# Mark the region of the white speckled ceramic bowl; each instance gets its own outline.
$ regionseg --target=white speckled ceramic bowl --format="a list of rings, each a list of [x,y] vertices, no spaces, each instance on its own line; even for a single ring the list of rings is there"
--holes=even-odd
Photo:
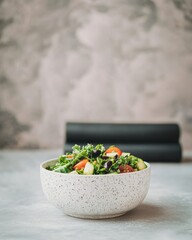
[[[136,207],[143,201],[148,191],[150,182],[150,165],[146,163],[148,167],[146,169],[136,172],[119,174],[97,175],[84,175],[59,173],[47,170],[46,167],[54,165],[57,160],[53,159],[42,163],[40,167],[41,182],[44,193],[49,201],[56,206],[62,209],[65,214],[76,217],[83,218],[97,219],[108,218],[119,216]]]

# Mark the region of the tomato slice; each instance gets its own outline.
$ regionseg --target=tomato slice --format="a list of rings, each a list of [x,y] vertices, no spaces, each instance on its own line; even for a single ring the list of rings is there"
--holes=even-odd
[[[120,165],[119,167],[120,173],[134,172],[134,170],[130,165],[126,164],[127,165]]]
[[[106,153],[110,153],[114,152],[118,154],[118,156],[121,156],[122,152],[118,147],[112,146],[108,148],[105,152]]]

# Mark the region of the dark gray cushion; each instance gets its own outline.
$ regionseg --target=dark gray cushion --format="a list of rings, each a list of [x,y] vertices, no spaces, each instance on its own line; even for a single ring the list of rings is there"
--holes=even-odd
[[[179,144],[180,130],[178,124],[132,124],[92,123],[86,123],[70,122],[66,124],[66,134],[65,139],[64,152],[71,152],[73,144],[77,144],[81,146],[85,145],[88,143],[94,144],[102,143],[106,148],[112,145],[115,145],[125,152],[129,152],[150,162],[180,162],[182,155],[182,151],[180,143]]]

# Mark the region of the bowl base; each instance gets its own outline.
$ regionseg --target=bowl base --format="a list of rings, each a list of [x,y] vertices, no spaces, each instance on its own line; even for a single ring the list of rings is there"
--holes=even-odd
[[[83,215],[69,214],[67,213],[66,215],[77,218],[88,219],[105,219],[118,217],[123,215],[127,213],[127,211],[125,212],[118,213],[114,214],[102,215]]]

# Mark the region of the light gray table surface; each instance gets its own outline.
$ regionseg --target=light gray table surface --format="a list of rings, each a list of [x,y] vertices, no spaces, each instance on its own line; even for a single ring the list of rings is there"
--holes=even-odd
[[[0,151],[0,240],[10,240],[14,239],[23,240],[33,239],[44,240],[61,240],[82,239],[87,240],[102,239],[104,240],[131,239],[157,239],[161,240],[170,239],[192,239],[192,163],[189,162],[177,164],[165,164],[155,163],[151,164],[152,170],[150,189],[147,196],[141,205],[123,216],[116,218],[104,220],[88,220],[75,218],[64,215],[61,211],[50,204],[44,196],[41,188],[39,172],[39,164],[43,161],[58,156],[62,151],[57,150],[53,151]]]

